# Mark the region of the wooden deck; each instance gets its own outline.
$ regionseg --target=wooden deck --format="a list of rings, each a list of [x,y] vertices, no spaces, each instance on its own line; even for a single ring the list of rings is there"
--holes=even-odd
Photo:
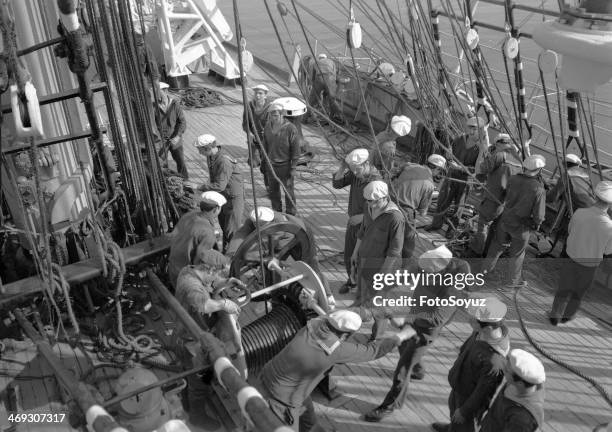
[[[321,397],[316,397],[316,406],[323,425],[338,431],[429,431],[431,422],[448,420],[447,398],[449,393],[447,373],[455,359],[460,345],[471,332],[466,315],[460,312],[457,319],[447,327],[426,357],[427,374],[424,380],[413,383],[410,395],[403,409],[378,424],[361,421],[362,414],[380,403],[389,388],[398,356],[395,352],[377,361],[360,365],[348,365],[334,369],[334,375],[343,396],[329,403]],[[549,324],[546,315],[551,305],[557,278],[559,263],[552,260],[544,262],[528,258],[524,270],[531,286],[521,292],[518,301],[521,314],[531,335],[547,352],[579,369],[612,391],[612,287],[599,286],[590,293],[578,318],[569,324],[555,328]],[[352,295],[338,295],[337,291],[346,279],[340,251],[343,247],[348,191],[331,189],[331,177],[337,162],[322,136],[330,131],[304,126],[304,137],[317,148],[317,159],[313,167],[325,174],[318,176],[302,172],[296,182],[298,213],[309,222],[314,230],[322,266],[340,306],[352,303]],[[598,424],[612,420],[611,408],[590,384],[537,353],[527,341],[520,328],[512,292],[488,287],[499,294],[508,306],[507,325],[511,328],[512,347],[525,349],[541,357],[547,371],[546,423],[543,431],[590,431]],[[185,137],[187,158],[192,180],[196,184],[207,180],[207,172],[200,170],[204,163],[191,144],[198,134],[211,133],[240,163],[244,173],[247,204],[252,209],[252,191],[255,187],[259,205],[269,205],[261,175],[256,171],[256,184],[252,185],[248,173],[246,140],[241,128],[242,105],[226,105],[187,112],[188,128]],[[272,97],[288,94],[269,77],[256,70],[250,78],[251,83],[265,83],[271,90]],[[192,85],[203,85],[215,88],[235,98],[241,98],[240,88],[221,87],[206,77],[192,79]],[[443,240],[442,235],[419,232],[417,251],[428,250],[432,240]],[[363,340],[369,335],[370,323],[363,327]],[[424,226],[429,221],[427,216],[418,221],[417,226]]]
[[[465,314],[459,313],[455,321],[448,326],[425,358],[426,379],[412,383],[411,393],[404,407],[378,425],[361,421],[362,414],[380,403],[390,386],[392,374],[399,355],[395,352],[375,362],[337,367],[333,373],[342,396],[330,403],[316,395],[316,407],[322,424],[330,430],[345,431],[428,431],[430,422],[448,420],[447,400],[449,389],[446,377],[461,344],[471,332]],[[519,309],[533,338],[554,356],[578,368],[612,391],[612,304],[610,287],[599,287],[591,292],[578,318],[569,324],[557,328],[550,326],[546,318],[556,283],[555,263],[533,261],[526,262],[526,274],[531,286],[519,296]],[[301,173],[296,182],[298,212],[313,226],[322,266],[341,307],[352,302],[352,295],[338,295],[337,291],[346,278],[340,253],[343,246],[348,190],[331,189],[331,175],[337,163],[322,137],[327,131],[304,127],[304,136],[318,151],[314,167],[324,175]],[[248,211],[253,207],[252,191],[254,187],[261,206],[270,204],[264,193],[263,180],[257,171],[254,186],[248,174],[246,142],[241,127],[242,105],[227,103],[221,106],[187,111],[188,128],[185,134],[185,151],[192,182],[198,184],[208,179],[204,160],[193,147],[195,136],[210,132],[239,161],[244,173]],[[585,381],[539,355],[544,362],[547,372],[546,424],[542,430],[559,432],[590,431],[598,424],[612,420],[611,410],[602,397]],[[8,386],[16,384],[19,388],[18,406],[20,412],[65,412],[55,379],[49,376],[50,370],[30,346],[18,350],[20,364],[4,353],[0,362],[4,375],[0,377],[0,387],[5,403],[0,405],[0,431],[6,426],[6,399]],[[511,330],[512,345],[536,353],[525,338],[518,324],[517,312],[512,300],[512,292],[496,290],[509,306],[507,323]],[[57,350],[77,375],[83,374],[88,367],[80,353],[64,345],[57,345]],[[191,79],[192,84],[213,87],[234,98],[241,98],[239,88],[223,87],[204,76]],[[60,425],[19,425],[16,430],[33,431],[63,431],[69,429],[67,419]],[[272,89],[272,95],[286,95],[276,83],[256,70],[250,82],[262,82]],[[440,235],[419,232],[418,252],[430,248],[432,240],[444,240]],[[370,324],[366,324],[359,337],[365,340],[369,334]],[[418,227],[427,224],[428,217],[418,221]]]

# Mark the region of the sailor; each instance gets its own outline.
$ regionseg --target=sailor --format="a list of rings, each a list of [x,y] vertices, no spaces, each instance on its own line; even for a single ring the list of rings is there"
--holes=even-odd
[[[218,217],[221,228],[223,232],[223,250],[225,250],[234,233],[239,229],[242,224],[244,209],[244,192],[242,175],[235,159],[230,156],[223,147],[218,145],[215,137],[209,134],[199,135],[194,144],[200,154],[206,157],[208,166],[210,182],[199,186],[198,190],[203,191],[215,191],[224,196],[227,201]]]
[[[363,189],[372,181],[382,179],[377,169],[370,164],[369,157],[369,152],[365,149],[355,149],[348,154],[343,161],[340,162],[337,170],[334,174],[332,180],[332,188],[339,189],[349,186],[348,215],[349,217],[345,233],[344,252],[344,263],[348,278],[347,282],[340,288],[339,293],[344,294],[348,292],[356,286],[356,281],[351,280],[351,258],[357,239],[357,235],[361,227],[363,220],[364,213],[367,209],[367,204],[363,195]]]
[[[312,401],[310,397],[312,391],[325,373],[335,365],[347,363],[363,363],[383,357],[398,345],[414,335],[414,330],[408,326],[391,337],[363,344],[346,340],[361,328],[362,321],[358,314],[347,310],[337,310],[326,316],[310,320],[305,327],[301,329],[288,345],[270,361],[266,364],[261,373],[261,393],[267,400],[272,411],[284,422],[291,426],[293,430],[303,432],[325,430],[316,424],[316,419]]]
[[[182,269],[178,277],[175,296],[180,304],[199,325],[203,330],[211,332],[224,343],[226,350],[231,353],[236,351],[237,347],[232,345],[234,340],[231,327],[232,323],[227,318],[227,314],[239,315],[240,307],[232,301],[227,299],[214,299],[214,292],[226,285],[233,283],[232,278],[228,279],[229,259],[216,250],[207,250],[202,253],[200,264],[187,266]],[[206,384],[196,375],[191,375],[186,378],[188,383],[187,394],[190,408],[190,421],[197,425],[206,423],[208,419],[204,407],[213,394],[210,386]],[[175,332],[176,338],[185,368],[190,369],[196,367],[198,363],[202,361],[200,344],[178,321],[177,328]]]
[[[183,267],[200,263],[204,252],[211,249],[221,250],[220,239],[222,239],[222,233],[217,220],[222,208],[226,203],[225,197],[217,192],[209,191],[201,194],[200,209],[184,214],[179,220],[171,235],[171,242],[168,260],[168,274],[171,285],[175,287],[179,273]]]
[[[580,307],[582,299],[591,286],[598,268],[605,257],[609,262],[612,258],[612,220],[607,212],[612,208],[612,181],[601,181],[595,186],[596,203],[590,207],[576,210],[569,223],[569,235],[567,241],[567,253],[570,259],[561,267],[559,282],[549,319],[553,325],[557,325],[559,321],[563,323],[573,319]]]
[[[157,104],[157,109],[155,111],[155,120],[161,139],[161,148],[159,151],[159,155],[163,161],[167,160],[168,150],[176,163],[177,172],[185,179],[189,178],[184,156],[183,143],[182,136],[186,129],[186,121],[184,113],[179,101],[170,97],[167,93],[168,84],[160,81]]]
[[[495,139],[493,144],[485,156],[480,170],[487,177],[484,189],[484,195],[478,210],[478,221],[477,230],[470,242],[470,247],[479,256],[487,254],[487,232],[495,233],[495,222],[503,211],[506,194],[506,190],[509,179],[512,175],[519,174],[522,170],[522,163],[518,148],[513,144],[509,135],[501,132]],[[490,226],[492,231],[487,230]],[[493,239],[491,234],[488,238]]]
[[[335,99],[337,85],[336,83],[337,75],[336,66],[333,60],[328,58],[326,54],[322,53],[317,56],[316,65],[314,65],[312,79],[312,88],[309,97],[309,106],[319,106],[323,108],[329,107],[329,117],[333,119],[342,119],[342,113]]]
[[[588,173],[582,167],[582,161],[576,154],[567,154],[565,160],[565,164],[569,181],[569,188],[572,205],[572,213],[581,208],[586,208],[591,206],[595,203],[596,199],[592,192],[590,180]],[[562,199],[565,201],[565,192],[563,179],[560,177],[555,184],[554,187],[547,192],[547,202],[556,202]]]
[[[373,280],[374,274],[379,273],[383,274],[392,273],[401,265],[401,260],[404,237],[405,219],[400,209],[389,198],[388,187],[385,182],[376,180],[370,183],[364,188],[363,195],[368,205],[353,253],[351,257],[351,265],[357,270],[359,289],[359,297],[353,306],[361,306],[364,316],[368,316],[368,311],[373,314],[374,322],[371,339],[376,339],[385,331],[386,323],[386,311],[384,307],[373,307],[373,299],[376,292],[373,288]]]
[[[441,228],[445,219],[447,209],[453,204],[458,204],[464,193],[470,173],[474,172],[476,168],[476,164],[480,154],[488,149],[488,125],[485,120],[477,116],[468,119],[466,124],[468,130],[468,134],[459,137],[452,141],[451,146],[452,154],[447,154],[447,159],[449,163],[448,177],[441,186],[438,198],[436,213],[426,231],[436,230]]]
[[[483,420],[480,428],[480,432],[496,432],[510,430],[514,432],[535,432],[544,424],[544,395],[545,369],[540,360],[532,354],[520,349],[514,349],[509,352],[504,372],[507,384],[501,388]]]
[[[520,287],[525,285],[522,275],[522,268],[526,250],[532,230],[537,231],[545,216],[545,190],[541,176],[541,172],[546,163],[545,157],[536,154],[527,157],[523,163],[524,171],[523,173],[512,176],[508,182],[505,207],[501,216],[483,266],[483,272],[487,273],[492,271],[504,250],[504,243],[511,242],[508,254],[510,281],[511,286]]]
[[[300,154],[300,137],[297,128],[290,121],[283,117],[284,110],[281,104],[272,104],[269,108],[269,118],[264,129],[264,149],[272,163],[272,168],[266,167],[268,174],[268,180],[270,187],[270,197],[272,208],[276,211],[282,212],[281,182],[285,190],[285,206],[287,214],[296,215],[295,205],[296,201],[294,190],[294,180],[298,161]]]
[[[452,390],[448,401],[451,419],[451,424],[435,423],[431,426],[438,432],[471,432],[475,431],[474,421],[479,419],[488,407],[494,395],[504,376],[505,359],[510,349],[510,342],[507,328],[503,322],[507,309],[506,305],[495,297],[487,297],[483,299],[484,305],[472,306],[468,307],[468,312],[471,316],[472,334],[461,347],[458,357],[449,371],[448,378]]]
[[[299,217],[274,211],[267,207],[258,207],[257,209],[250,212],[249,217],[235,234],[230,243],[227,249],[227,255],[232,258],[239,247],[250,234],[256,230],[257,219],[259,219],[260,229],[269,224],[280,222],[290,222],[300,227],[307,233],[309,240],[309,245],[308,250],[303,251],[298,243],[291,252],[291,256],[296,260],[301,260],[310,266],[320,277],[326,291],[329,305],[335,305],[335,300],[329,287],[329,283],[321,271],[316,253],[316,246],[314,242],[315,238],[309,226]]]
[[[426,215],[432,200],[432,196],[435,189],[434,181],[438,181],[443,176],[446,166],[446,161],[444,157],[435,153],[429,157],[426,166],[416,164],[408,163],[404,165],[399,175],[392,183],[391,193],[392,201],[397,203],[404,213],[406,221],[402,254],[402,258],[407,259],[412,257],[415,248],[417,232],[416,234],[415,222],[417,214],[422,216]]]
[[[389,179],[395,176],[395,164],[394,160],[397,145],[396,140],[409,134],[411,130],[412,123],[409,117],[401,115],[392,117],[389,127],[385,130],[376,135],[376,141],[380,149],[372,149],[371,153],[372,163],[379,171],[385,179]]]
[[[425,371],[420,362],[430,347],[435,341],[443,327],[451,321],[456,311],[456,306],[439,306],[439,300],[432,306],[421,300],[411,308],[410,315],[414,320],[410,325],[416,330],[416,335],[399,346],[400,357],[394,373],[392,386],[382,403],[376,408],[365,415],[365,421],[378,422],[395,410],[401,408],[408,394],[410,381],[416,379],[423,379]],[[419,269],[426,274],[440,274],[444,277],[448,274],[470,274],[470,265],[465,261],[457,258],[453,258],[452,253],[445,245],[421,254],[418,260]],[[413,292],[412,296],[416,299],[447,299],[451,296],[458,295],[454,285],[439,283],[430,283],[419,284]],[[404,325],[408,324],[398,322],[394,319],[397,324]]]
[[[249,164],[254,168],[259,167],[264,179],[264,183],[267,189],[269,184],[265,169],[266,163],[263,153],[263,147],[260,147],[260,142],[263,146],[264,138],[264,129],[267,119],[269,102],[267,96],[269,91],[268,87],[262,84],[253,87],[254,98],[249,101],[248,105],[251,115],[251,123],[247,130],[247,113],[245,109],[242,124],[243,132],[249,130],[251,134],[251,146],[253,154]]]

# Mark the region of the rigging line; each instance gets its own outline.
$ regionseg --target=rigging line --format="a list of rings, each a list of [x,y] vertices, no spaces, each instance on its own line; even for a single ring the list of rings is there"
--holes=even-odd
[[[242,50],[238,48],[238,62],[241,79],[240,80],[242,95],[242,101],[247,121],[247,125],[254,124],[253,115],[247,96],[245,79],[246,75],[244,71]],[[261,269],[265,269],[263,252],[261,231],[258,211],[255,211],[257,238],[260,262]],[[240,18],[237,0],[233,0],[233,6],[236,40],[242,44],[242,32],[240,24]],[[248,126],[246,127],[248,154],[251,161],[253,160],[256,149],[253,148],[251,137],[251,128]],[[253,203],[256,210],[258,208],[256,188],[252,186]],[[253,164],[249,164],[251,181],[252,185],[255,185],[255,178]],[[266,286],[266,271],[261,271],[263,285]],[[257,130],[256,135],[258,134]]]
[[[599,154],[597,146],[595,133],[594,126],[594,121],[591,110],[589,105],[590,121],[591,122],[587,122],[587,117],[583,102],[581,97],[579,94],[578,99],[579,105],[583,114],[583,118],[586,128],[589,133],[589,137],[593,148],[596,161],[600,178],[600,180],[604,180],[600,161],[599,160]],[[588,102],[588,95],[587,97],[587,104]],[[591,128],[588,128],[590,124]]]
[[[403,53],[407,52],[407,48],[402,38],[400,38],[400,32],[397,27],[396,20],[388,6],[386,1],[377,0],[378,5],[382,4],[388,15],[395,33],[395,37],[398,39],[398,43],[397,47],[398,53],[401,59]],[[387,26],[389,29],[389,25],[386,20]]]
[[[565,163],[564,164],[565,159],[563,156],[563,162],[559,160],[558,146],[556,141],[552,118],[546,85],[543,71],[539,69],[541,83],[543,88],[548,120],[551,130],[551,134],[555,152],[555,156],[560,172],[560,177],[563,185],[565,197],[567,204],[567,210],[570,216],[573,212],[572,199],[571,199],[569,175]]]
[[[592,168],[586,139],[584,139],[583,144],[584,151],[587,161],[588,166],[587,167],[588,173],[590,178],[592,175]],[[582,130],[582,135],[586,137],[584,133],[586,119],[586,115],[580,115],[580,110],[577,110],[577,118],[579,123]],[[581,97],[579,92],[575,92],[575,99],[577,103],[577,107],[580,108],[582,104],[581,101]],[[601,170],[601,168],[598,164],[598,172],[599,170],[600,179],[604,179]],[[588,126],[586,126],[587,131],[590,135],[590,132]],[[594,186],[591,182],[591,187],[594,192]],[[584,109],[582,106],[582,111],[584,114]]]
[[[522,138],[520,124],[519,126],[520,120],[519,115],[515,101],[513,95],[514,90],[512,86],[512,83],[508,66],[507,61],[507,57],[504,50],[502,50],[502,54],[504,66],[506,74],[507,82],[509,90],[509,96],[511,100],[514,114],[516,119],[517,124],[517,128],[519,135],[519,139],[522,143]]]
[[[388,43],[384,45],[379,42],[380,37],[376,37],[368,31],[364,29],[364,33],[369,36],[373,42],[378,48],[382,54],[386,53],[391,58],[392,52],[388,49],[392,44],[390,37],[382,28],[379,23],[383,21],[383,18],[378,16],[375,10],[360,0],[357,0],[355,5],[357,9],[361,10],[361,12],[378,31],[381,36]],[[342,13],[350,13],[350,8],[346,8]],[[362,45],[363,49],[367,49],[366,45]],[[367,12],[366,7],[368,7],[371,12]],[[377,18],[373,19],[373,14]],[[340,11],[339,7],[335,8]],[[330,2],[332,5],[334,2]]]

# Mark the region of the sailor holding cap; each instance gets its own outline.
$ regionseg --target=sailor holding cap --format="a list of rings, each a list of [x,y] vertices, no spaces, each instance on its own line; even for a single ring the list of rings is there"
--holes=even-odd
[[[218,218],[223,234],[223,250],[225,250],[234,233],[237,231],[242,224],[244,209],[244,192],[242,175],[235,159],[230,156],[223,147],[218,145],[215,137],[208,134],[199,136],[196,140],[195,146],[201,155],[206,156],[209,173],[209,182],[199,186],[198,190],[203,191],[215,191],[220,193],[226,198],[227,202],[222,208]]]
[[[441,283],[441,279],[449,275],[461,274],[465,275],[470,274],[470,266],[466,261],[453,257],[451,251],[444,245],[435,249],[427,251],[419,257],[418,264],[423,276],[437,274],[442,276],[438,282],[434,277],[430,283],[419,283],[411,296],[416,300],[410,311],[413,321],[411,325],[416,330],[416,336],[404,342],[399,348],[400,356],[393,377],[392,386],[382,403],[376,408],[365,414],[365,421],[378,422],[395,410],[401,408],[408,395],[410,380],[423,379],[425,372],[420,363],[422,358],[438,337],[443,327],[451,321],[456,311],[456,306],[440,306],[440,300],[447,299],[460,293],[454,285]],[[404,324],[405,318],[392,319],[398,325]],[[437,299],[432,306],[426,302],[430,299]]]
[[[268,180],[265,168],[265,161],[263,153],[264,129],[267,119],[269,101],[267,97],[269,90],[266,85],[260,84],[252,88],[255,96],[248,102],[248,108],[250,112],[251,123],[247,130],[247,110],[244,111],[243,116],[242,128],[245,133],[249,130],[251,134],[251,142],[253,154],[251,159],[249,159],[249,164],[254,168],[259,167],[264,179],[265,186],[268,188]]]
[[[596,202],[593,206],[577,210],[573,215],[569,224],[569,234],[566,245],[567,253],[570,259],[565,262],[561,269],[557,292],[555,297],[550,315],[550,321],[554,326],[560,321],[564,323],[574,318],[580,307],[582,299],[592,285],[597,269],[605,257],[607,262],[612,261],[612,220],[608,214],[612,206],[612,181],[600,181],[595,188]]]
[[[448,401],[451,418],[451,424],[434,423],[432,427],[439,432],[475,432],[474,421],[479,419],[488,407],[494,395],[504,376],[507,355],[510,350],[510,342],[507,328],[503,322],[507,309],[505,304],[495,297],[484,297],[479,305],[473,305],[468,308],[474,332],[461,347],[459,355],[449,372],[448,379],[452,390]]]
[[[431,204],[433,193],[435,189],[434,179],[439,179],[445,173],[446,161],[442,155],[435,154],[428,157],[427,166],[410,163],[406,163],[401,170],[398,177],[393,182],[393,187],[391,188],[392,200],[397,203],[403,211],[406,217],[406,222],[404,240],[402,254],[402,258],[406,259],[412,257],[416,243],[416,234],[415,222],[417,214],[425,216]]]
[[[391,118],[388,128],[376,135],[376,141],[379,147],[371,150],[372,163],[379,171],[385,179],[391,179],[395,174],[395,170],[394,159],[397,145],[395,141],[399,138],[407,136],[410,132],[412,127],[412,122],[409,117],[402,115],[396,115]]]
[[[535,154],[526,158],[523,163],[524,172],[510,177],[507,188],[505,207],[501,215],[483,266],[483,272],[490,272],[495,268],[497,261],[504,251],[504,244],[509,241],[511,242],[508,254],[508,262],[510,277],[510,286],[520,287],[526,284],[522,277],[522,268],[526,250],[532,230],[538,230],[545,217],[546,196],[543,181],[540,174],[547,162],[543,156]]]
[[[356,269],[359,287],[359,297],[354,305],[361,305],[365,310],[370,309],[375,321],[372,331],[372,339],[379,337],[385,330],[386,324],[385,311],[384,307],[373,307],[372,301],[376,292],[373,288],[373,278],[375,273],[393,273],[400,266],[401,262],[405,225],[405,218],[402,212],[389,198],[388,187],[385,182],[377,180],[370,183],[364,188],[363,195],[368,205],[351,260],[352,267]]]
[[[227,201],[223,195],[213,191],[201,193],[200,209],[186,213],[181,217],[171,234],[171,242],[168,260],[168,275],[171,285],[175,288],[179,273],[183,267],[200,263],[206,250],[214,249],[221,250],[221,246],[219,241],[223,236],[217,220],[223,206]]]
[[[502,387],[481,423],[480,432],[497,432],[509,429],[518,432],[534,432],[544,425],[544,391],[543,386],[546,377],[544,367],[540,360],[532,354],[520,349],[512,349],[508,355],[505,369],[506,385]]]
[[[188,180],[188,173],[184,158],[183,143],[182,136],[186,129],[186,119],[182,108],[179,101],[169,97],[167,92],[168,84],[160,81],[159,86],[157,105],[157,109],[155,109],[155,122],[161,138],[161,147],[159,154],[163,161],[167,160],[168,150],[176,163],[177,172],[184,178]]]
[[[572,208],[572,213],[581,208],[586,208],[591,206],[595,203],[596,199],[592,191],[590,178],[588,174],[582,167],[582,161],[577,155],[568,153],[565,158],[565,166],[569,182],[569,189]],[[556,203],[562,200],[567,201],[566,196],[564,182],[560,175],[552,189],[547,192],[547,202]]]
[[[363,219],[364,212],[367,210],[367,203],[363,195],[363,191],[367,184],[373,181],[382,179],[377,169],[370,164],[369,159],[369,153],[367,149],[360,148],[352,150],[339,165],[337,170],[334,174],[332,180],[332,188],[339,189],[349,186],[348,215],[349,217],[345,233],[344,254],[344,263],[348,278],[347,282],[338,290],[342,294],[348,293],[350,289],[355,287],[356,281],[351,280],[351,259],[357,240],[357,235],[360,229]]]
[[[447,210],[453,203],[458,204],[465,190],[466,182],[469,177],[469,172],[475,172],[477,161],[481,160],[489,147],[488,128],[489,125],[481,118],[476,116],[468,119],[467,124],[468,134],[460,136],[452,141],[451,146],[452,153],[447,155],[446,159],[449,161],[449,168],[448,177],[445,182],[441,186],[437,204],[436,214],[433,219],[431,225],[426,228],[427,231],[437,230],[441,228],[443,224]]]
[[[298,243],[290,252],[291,256],[296,260],[301,260],[310,266],[320,277],[328,297],[328,303],[335,305],[335,300],[329,287],[329,283],[321,271],[316,253],[316,247],[314,243],[315,236],[309,226],[299,217],[274,211],[267,207],[260,206],[250,212],[249,217],[235,234],[230,242],[226,252],[230,258],[234,256],[237,250],[247,237],[256,231],[256,225],[259,220],[260,229],[272,223],[290,222],[300,227],[307,233],[310,243],[307,256],[304,255],[305,251],[302,251]]]
[[[269,117],[264,129],[264,149],[270,160],[272,167],[266,166],[268,176],[270,199],[273,210],[282,212],[281,182],[285,189],[285,203],[286,213],[294,215],[296,211],[295,205],[296,201],[294,190],[294,181],[298,160],[300,156],[300,136],[296,126],[284,117],[284,107],[280,104],[274,103],[268,107]],[[273,176],[277,176],[281,183]]]
[[[311,392],[326,372],[335,365],[347,363],[361,363],[378,359],[415,334],[414,330],[409,326],[390,337],[363,344],[347,340],[352,335],[361,328],[362,320],[358,314],[347,310],[337,310],[327,316],[310,320],[281,352],[265,365],[261,373],[261,393],[267,400],[272,411],[283,421],[291,426],[293,430],[303,432],[325,430],[316,424],[316,419],[311,398]]]
[[[481,166],[481,173],[486,176],[483,198],[478,209],[479,218],[476,232],[470,241],[470,248],[480,256],[486,256],[488,245],[491,241],[497,225],[496,221],[503,211],[508,181],[510,177],[522,171],[522,162],[518,149],[508,134],[501,133],[495,138],[494,143],[486,153]],[[487,238],[487,233],[491,234]]]

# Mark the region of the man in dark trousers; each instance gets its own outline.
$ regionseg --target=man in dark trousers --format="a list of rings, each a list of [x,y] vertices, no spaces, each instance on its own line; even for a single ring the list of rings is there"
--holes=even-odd
[[[219,223],[223,232],[223,250],[226,249],[232,237],[242,224],[244,209],[244,192],[242,175],[235,159],[230,156],[222,147],[218,145],[214,136],[205,133],[197,138],[194,145],[198,150],[201,155],[207,157],[207,161],[209,173],[209,183],[199,186],[199,191],[216,191],[223,195],[227,201],[219,215]]]
[[[503,212],[508,182],[511,176],[518,174],[522,171],[522,162],[518,150],[511,140],[510,136],[506,134],[498,134],[493,145],[485,155],[481,167],[481,173],[487,176],[482,200],[478,209],[478,221],[477,230],[470,242],[470,247],[479,256],[487,254],[487,238],[492,239],[496,225],[495,222]],[[488,237],[489,229],[493,230]]]
[[[222,239],[222,232],[218,224],[217,219],[226,200],[221,194],[212,191],[202,193],[199,211],[195,210],[185,214],[181,217],[170,235],[171,239],[170,251],[168,259],[168,275],[172,286],[176,288],[176,281],[182,268],[188,265],[195,265],[201,262],[204,252],[211,249],[221,250],[219,239]]]
[[[356,286],[356,281],[351,279],[351,259],[357,239],[357,235],[361,227],[363,221],[364,213],[367,209],[367,204],[363,196],[363,190],[367,184],[375,180],[381,180],[382,178],[376,168],[372,166],[369,160],[369,153],[367,149],[355,149],[349,153],[339,165],[337,170],[334,174],[332,180],[332,185],[334,189],[339,189],[349,186],[348,215],[349,217],[345,233],[344,252],[344,263],[348,278],[346,283],[340,288],[339,293],[343,294],[347,293]]]
[[[549,319],[552,324],[565,323],[573,319],[579,310],[582,300],[591,286],[598,268],[604,258],[612,261],[612,220],[608,214],[609,209],[612,208],[612,181],[601,181],[595,187],[596,202],[593,206],[576,210],[569,223],[569,234],[566,245],[568,258],[561,268],[557,292],[555,296]]]
[[[468,134],[459,137],[452,141],[451,148],[452,153],[447,155],[448,165],[448,175],[441,187],[438,199],[436,213],[432,221],[431,225],[426,228],[427,231],[437,230],[441,228],[444,222],[447,209],[453,204],[458,205],[466,187],[466,183],[469,177],[469,173],[475,171],[477,161],[481,152],[488,147],[488,126],[482,118],[476,116],[470,118],[467,122]]]
[[[182,136],[186,129],[186,121],[183,110],[179,101],[169,97],[167,93],[168,84],[160,82],[157,103],[157,109],[155,109],[155,120],[161,139],[161,147],[159,151],[159,155],[163,161],[167,160],[168,150],[176,163],[177,172],[185,179],[188,179],[188,173],[184,158],[183,142]]]
[[[309,105],[314,107],[319,106],[324,112],[328,106],[330,111],[328,116],[336,121],[342,119],[342,113],[335,99],[337,86],[336,80],[337,78],[336,66],[333,60],[328,58],[326,54],[322,53],[317,56],[316,64],[313,64],[312,88],[309,97]]]
[[[416,229],[415,222],[417,214],[424,216],[426,215],[432,200],[432,196],[435,189],[435,185],[434,181],[439,181],[445,170],[446,165],[446,161],[442,155],[434,154],[429,157],[426,166],[416,164],[408,163],[402,168],[398,177],[393,181],[390,193],[393,201],[397,203],[404,213],[406,218],[405,233],[402,254],[402,258],[407,259],[412,257],[416,244],[416,238],[417,234]]]
[[[510,286],[520,287],[526,284],[522,277],[522,268],[526,250],[532,229],[536,231],[544,220],[545,216],[546,195],[543,181],[540,174],[546,163],[545,158],[540,155],[531,155],[523,161],[524,172],[511,177],[508,183],[505,207],[499,221],[489,250],[483,264],[483,272],[487,273],[493,270],[504,250],[504,245],[507,241],[511,241],[508,257],[510,280]]]
[[[479,420],[488,407],[498,387],[503,380],[506,357],[510,349],[510,342],[507,328],[503,323],[503,319],[507,311],[506,305],[495,297],[487,297],[483,299],[484,305],[470,306],[467,311],[471,316],[471,324],[474,332],[462,346],[458,357],[449,372],[448,377],[451,391],[448,402],[451,420],[451,424],[435,423],[431,426],[438,432],[475,432],[475,421]]]
[[[268,402],[272,411],[284,422],[292,427],[294,431],[304,432],[313,431],[323,431],[324,429],[317,425],[313,404],[310,395],[315,387],[329,369],[338,364],[368,362],[384,356],[398,345],[414,335],[414,330],[409,326],[389,338],[374,341],[364,344],[346,340],[361,327],[362,321],[358,314],[347,310],[337,310],[327,316],[310,320],[307,324],[280,353],[267,363],[261,373],[261,394]]]
[[[534,432],[544,425],[544,393],[543,384],[545,380],[545,370],[543,365],[537,357],[521,349],[514,349],[509,352],[505,371],[506,385],[501,388],[483,420],[480,428],[480,432]]]
[[[295,215],[297,211],[295,207],[296,199],[294,191],[294,182],[297,164],[300,154],[300,137],[297,128],[290,121],[283,117],[284,110],[282,105],[274,103],[269,107],[269,118],[264,129],[264,148],[272,164],[272,169],[268,168],[268,180],[270,187],[270,199],[272,207],[275,211],[282,212],[281,183],[285,189],[285,206],[287,214]]]
[[[249,164],[254,168],[259,167],[264,179],[264,184],[268,190],[269,185],[266,170],[267,163],[263,154],[264,130],[268,114],[268,107],[269,103],[267,96],[269,90],[267,86],[260,84],[252,88],[255,96],[249,101],[248,105],[252,116],[250,126],[247,122],[247,114],[246,109],[243,115],[242,127],[244,132],[250,131],[251,135],[251,144],[253,154]]]
[[[401,260],[404,237],[405,223],[405,217],[397,205],[390,200],[387,183],[378,180],[370,183],[364,188],[363,195],[368,205],[351,260],[352,266],[357,270],[359,289],[359,296],[353,306],[361,306],[363,315],[367,317],[371,313],[374,319],[371,338],[376,339],[385,332],[387,320],[385,307],[375,307],[372,302],[376,292],[373,288],[373,278],[376,273],[394,273],[401,265]]]
[[[392,386],[382,403],[376,408],[365,415],[365,421],[378,422],[395,410],[401,408],[408,394],[410,379],[423,379],[424,373],[420,361],[437,338],[442,328],[450,322],[456,310],[456,306],[429,306],[422,299],[446,299],[458,293],[453,284],[436,283],[434,279],[433,284],[418,284],[411,297],[417,299],[417,303],[410,309],[410,315],[414,317],[412,325],[416,332],[416,336],[401,344],[399,348],[400,357],[394,373]],[[440,274],[443,278],[450,274],[470,274],[470,268],[466,261],[451,257],[453,253],[444,246],[440,247],[423,253],[418,259],[419,269],[428,274]]]

